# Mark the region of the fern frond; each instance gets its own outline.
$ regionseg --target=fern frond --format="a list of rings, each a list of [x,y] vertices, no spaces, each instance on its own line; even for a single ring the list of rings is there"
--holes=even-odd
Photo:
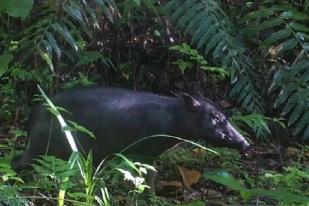
[[[100,60],[106,67],[115,68],[115,67],[111,61],[109,59],[99,52],[95,51],[84,51],[80,53],[79,59],[77,63],[77,66],[90,64]]]
[[[309,110],[309,47],[309,29],[308,25],[309,21],[309,17],[308,13],[297,10],[286,2],[282,2],[280,5],[276,5],[264,3],[258,10],[254,11],[242,18],[242,24],[247,25],[243,31],[244,34],[251,38],[256,37],[261,42],[258,47],[259,51],[264,54],[268,52],[273,60],[280,58],[285,61],[289,61],[292,66],[286,65],[278,70],[269,89],[269,93],[273,93],[278,92],[277,96],[274,103],[274,108],[282,108],[281,115],[288,118],[288,126],[295,126],[294,135],[300,134],[303,131],[304,140],[309,138],[309,120],[307,111]]]
[[[243,31],[244,34],[251,38],[256,35],[261,34],[267,37],[262,38],[262,42],[259,47],[260,51],[267,50],[270,52],[272,56],[282,56],[289,53],[286,53],[299,48],[303,50],[307,57],[309,57],[309,49],[306,43],[309,39],[309,27],[307,26],[309,21],[309,15],[296,10],[296,9],[289,5],[273,5],[269,7],[265,6],[261,6],[258,10],[251,13],[242,18],[241,22],[247,25]],[[270,35],[266,34],[270,33]]]
[[[263,110],[263,105],[262,100],[255,87],[253,79],[253,67],[248,60],[246,53],[247,49],[243,46],[233,25],[223,11],[214,0],[170,0],[165,6],[168,13],[171,18],[177,25],[179,27],[192,35],[192,43],[196,45],[198,49],[202,50],[205,55],[211,55],[214,61],[219,63],[222,66],[230,70],[233,88],[231,92],[231,97],[236,97],[243,108],[249,111],[262,112]]]
[[[279,70],[276,74],[273,82],[269,90],[269,93],[273,93],[279,90],[277,97],[274,104],[275,107],[283,107],[281,114],[283,116],[289,116],[288,122],[288,126],[295,125],[294,135],[299,135],[303,130],[303,136],[305,140],[309,138],[309,86],[309,58],[304,58],[302,61],[298,62],[288,69],[283,69]]]
[[[52,3],[48,2],[43,2],[33,9],[34,16],[29,17],[28,21],[30,25],[17,35],[15,39],[20,45],[15,51],[16,54],[22,54],[21,61],[19,57],[18,64],[21,64],[34,56],[41,56],[45,62],[49,62],[48,65],[52,64],[55,56],[58,59],[62,58],[64,53],[71,58],[65,59],[73,61],[86,53],[87,48],[86,40],[93,38],[92,30],[93,32],[93,27],[98,26],[98,22],[99,17],[97,12],[99,7],[104,14],[109,15],[109,20],[113,15],[109,13],[111,5],[115,8],[114,0],[102,1],[99,0],[90,5],[85,1],[70,0],[64,2],[62,6],[63,6],[64,15],[60,18],[58,15],[59,8]],[[109,60],[105,57],[102,54],[100,58],[106,66],[111,66]],[[40,22],[36,20],[40,18]],[[92,58],[93,62],[96,58]]]
[[[253,114],[245,115],[235,114],[231,117],[229,118],[234,125],[245,125],[251,128],[255,133],[258,138],[261,138],[267,140],[267,138],[271,133],[271,132],[268,126],[267,121],[270,121],[271,119],[264,116],[260,114],[252,113]]]

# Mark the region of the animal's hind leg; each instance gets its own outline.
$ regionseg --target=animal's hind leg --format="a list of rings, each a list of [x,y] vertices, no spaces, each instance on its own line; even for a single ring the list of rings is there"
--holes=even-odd
[[[33,162],[33,155],[31,154],[29,154],[29,150],[27,150],[22,154],[18,155],[14,157],[13,158],[11,164],[12,169],[17,172],[19,172],[24,169],[29,168]]]

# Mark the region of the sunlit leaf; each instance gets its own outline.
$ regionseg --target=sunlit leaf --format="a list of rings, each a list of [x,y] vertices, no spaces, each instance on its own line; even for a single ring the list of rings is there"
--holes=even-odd
[[[54,73],[54,69],[52,61],[49,55],[47,54],[49,53],[46,53],[41,50],[39,50],[40,55],[42,58],[48,65],[52,73]]]

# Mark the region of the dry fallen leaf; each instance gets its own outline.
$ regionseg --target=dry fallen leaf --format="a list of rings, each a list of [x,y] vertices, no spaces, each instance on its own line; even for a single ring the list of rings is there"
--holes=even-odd
[[[297,148],[293,147],[288,147],[285,152],[285,156],[288,157],[292,157],[296,156],[299,152],[299,150]]]
[[[195,170],[192,169],[192,170],[178,166],[178,169],[182,177],[184,185],[185,185],[185,187],[189,189],[193,184],[198,183],[202,175],[199,171]]]
[[[200,155],[202,155],[206,153],[207,151],[205,149],[198,147],[193,149],[192,150],[193,154]]]

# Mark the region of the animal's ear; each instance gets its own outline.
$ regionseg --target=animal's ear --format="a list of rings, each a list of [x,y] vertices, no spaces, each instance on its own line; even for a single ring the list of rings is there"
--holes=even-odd
[[[205,98],[203,94],[199,91],[196,93],[200,96],[198,97]]]
[[[201,105],[200,101],[199,101],[193,97],[185,93],[184,94],[183,92],[182,97],[184,101],[184,103],[186,107],[189,111],[197,111],[201,106]]]

